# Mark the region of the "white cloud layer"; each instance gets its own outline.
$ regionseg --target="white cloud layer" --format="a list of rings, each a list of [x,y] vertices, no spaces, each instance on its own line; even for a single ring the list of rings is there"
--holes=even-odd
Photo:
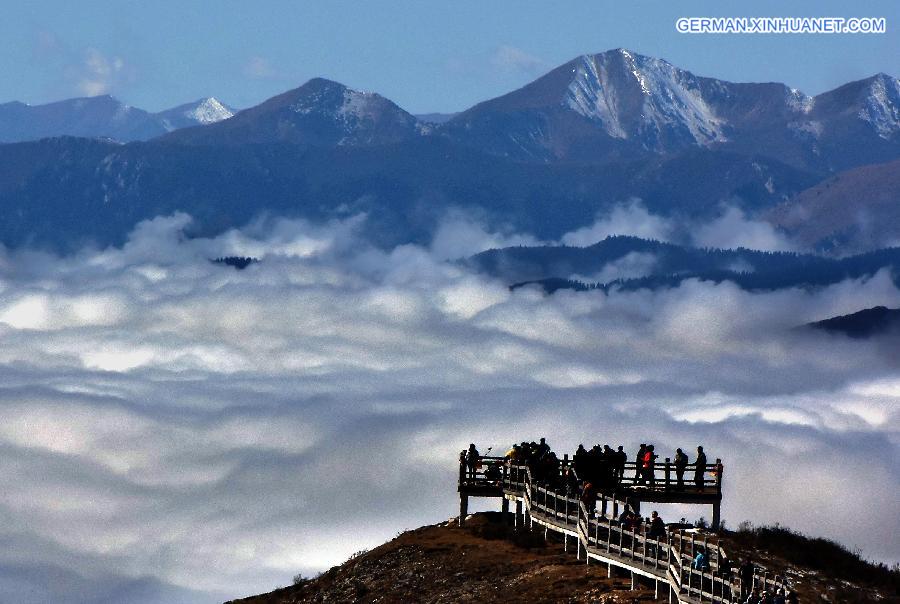
[[[561,451],[573,451],[579,442],[654,443],[663,453],[700,444],[726,464],[724,516],[728,521],[774,522],[832,537],[882,560],[900,560],[898,544],[885,526],[897,526],[900,356],[896,340],[857,341],[791,330],[797,324],[880,304],[898,306],[900,295],[887,274],[812,291],[745,292],[732,285],[688,281],[669,291],[559,293],[549,297],[529,288],[516,290],[442,260],[526,237],[490,234],[462,216],[450,217],[430,248],[407,245],[386,252],[367,245],[360,235],[361,217],[322,225],[282,220],[228,232],[214,239],[186,239],[182,233],[190,218],[180,214],[141,223],[123,247],[60,258],[32,251],[0,252],[0,577],[0,601],[143,602],[210,602],[260,592],[339,562],[358,549],[380,543],[402,529],[446,519],[455,512],[455,454],[469,442],[499,448],[544,434]],[[252,255],[262,260],[241,271],[208,261],[225,255]]]

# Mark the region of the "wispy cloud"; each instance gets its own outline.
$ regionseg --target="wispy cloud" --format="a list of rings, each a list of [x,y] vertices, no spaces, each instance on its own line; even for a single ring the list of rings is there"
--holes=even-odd
[[[59,54],[63,51],[63,46],[61,41],[57,35],[53,32],[48,30],[39,30],[35,32],[32,48],[32,54],[35,59],[41,60],[51,58]]]
[[[271,79],[278,76],[278,72],[268,59],[260,56],[253,56],[244,63],[242,70],[243,74],[247,77],[253,79]]]
[[[516,47],[507,45],[500,45],[491,56],[490,62],[495,69],[505,72],[522,73],[530,75],[538,75],[549,69],[550,64],[545,61],[526,52]]]
[[[599,214],[593,224],[575,230],[563,235],[560,242],[566,245],[582,247],[591,245],[607,237],[615,235],[626,235],[663,241],[670,241],[674,238],[676,231],[676,226],[674,222],[666,218],[650,213],[639,199],[632,199],[625,203],[616,205],[607,211]]]
[[[124,59],[119,56],[109,56],[95,48],[88,48],[84,53],[83,59],[77,64],[70,66],[68,70],[70,77],[75,80],[75,85],[78,92],[86,96],[95,96],[110,93],[125,83],[133,79],[133,71],[128,68]]]

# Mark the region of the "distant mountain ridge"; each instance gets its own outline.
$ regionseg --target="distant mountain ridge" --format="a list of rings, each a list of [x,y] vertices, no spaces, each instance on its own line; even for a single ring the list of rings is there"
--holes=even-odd
[[[336,82],[321,78],[315,78],[298,88],[269,99],[261,104],[240,112],[232,119],[202,128],[193,128],[176,131],[161,140],[171,143],[210,145],[224,144],[228,145],[270,143],[274,142],[322,146],[361,146],[396,143],[419,136],[418,120],[389,100],[375,93],[356,91]]]
[[[694,74],[660,59],[621,49],[579,56],[519,89],[455,114],[425,114],[415,117],[379,94],[354,90],[334,81],[317,78],[245,111],[238,121],[214,130],[167,137],[167,141],[194,144],[251,144],[281,142],[320,145],[390,145],[417,136],[438,135],[485,152],[524,161],[575,161],[604,162],[678,152],[698,147],[769,157],[799,169],[828,172],[900,158],[900,81],[883,72],[812,97],[781,83],[735,83]],[[188,127],[221,122],[236,113],[212,97],[154,114],[125,105],[108,96],[69,100],[32,107],[17,103],[0,104],[0,142],[16,142],[54,136],[108,137],[120,141],[146,140]]]
[[[384,244],[427,241],[441,217],[451,208],[476,209],[491,228],[513,228],[548,241],[588,224],[618,204],[638,197],[649,211],[685,225],[719,217],[724,205],[737,206],[750,218],[769,220],[814,248],[862,251],[900,242],[891,163],[876,169],[870,163],[900,161],[900,83],[883,73],[811,98],[778,83],[738,84],[697,76],[658,59],[619,49],[576,58],[518,90],[480,104],[441,123],[417,118],[385,97],[319,78],[235,114],[213,98],[152,115],[105,96],[31,108],[16,103],[0,106],[0,134],[56,138],[0,146],[0,243],[12,246],[34,244],[69,250],[87,242],[100,245],[120,243],[137,221],[181,210],[195,217],[195,232],[209,234],[244,224],[262,213],[327,220],[353,212],[366,214],[373,239]],[[857,170],[873,196],[854,195],[853,188],[832,187],[834,213],[805,220],[825,195],[812,187]],[[147,141],[122,145],[70,136]]]
[[[900,154],[900,80],[881,73],[812,98],[781,83],[737,83],[697,76],[658,58],[647,57],[622,48],[576,58],[520,89],[478,105],[454,117],[439,131],[447,136],[496,153],[526,160],[594,161],[652,153],[671,153],[692,146],[714,147],[771,156],[796,167],[832,170],[893,159]]]
[[[855,338],[864,338],[892,332],[900,335],[900,309],[892,309],[882,306],[878,306],[849,314],[831,318],[811,323],[805,326],[834,333],[840,333]]]
[[[534,284],[551,293],[560,289],[586,290],[590,289],[613,290],[659,289],[677,286],[685,280],[694,279],[717,282],[730,281],[747,290],[772,290],[790,287],[822,287],[848,279],[868,278],[883,269],[890,270],[895,283],[900,287],[900,248],[890,248],[844,258],[835,258],[789,252],[764,252],[739,248],[731,250],[691,248],[633,237],[613,236],[588,247],[552,246],[503,248],[483,252],[462,261],[463,265],[504,280],[513,288]],[[597,281],[590,276],[601,274],[609,267],[621,270],[624,261],[636,258],[642,274],[634,276],[618,276],[612,271],[609,279]]]
[[[811,247],[857,252],[864,248],[863,241],[872,247],[900,246],[900,159],[887,163],[863,166],[835,174],[766,212],[765,218],[774,225],[790,233],[793,239]]]
[[[549,240],[595,221],[596,213],[632,196],[640,197],[652,212],[705,218],[717,215],[720,200],[740,195],[748,208],[767,208],[817,182],[818,178],[771,161],[701,150],[670,158],[636,160],[611,171],[568,164],[526,164],[476,151],[441,138],[424,136],[393,145],[316,147],[286,143],[184,145],[165,140],[126,145],[76,138],[62,138],[0,146],[0,242],[13,247],[30,244],[72,250],[87,242],[99,245],[121,244],[136,222],[180,210],[196,218],[191,231],[208,236],[249,222],[261,214],[324,220],[351,214],[366,214],[367,235],[380,244],[427,243],[449,207],[478,208],[488,225],[502,225]]]
[[[0,143],[11,143],[63,136],[74,136],[92,138],[107,138],[121,142],[149,140],[179,128],[212,123],[231,117],[234,111],[213,97],[206,98],[157,113],[152,113],[127,105],[108,95],[72,99],[41,105],[33,106],[18,102],[0,104]]]

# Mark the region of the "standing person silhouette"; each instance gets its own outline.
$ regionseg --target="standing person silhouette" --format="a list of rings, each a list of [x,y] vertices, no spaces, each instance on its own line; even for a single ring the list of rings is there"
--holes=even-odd
[[[647,445],[644,455],[642,465],[644,478],[652,488],[655,483],[655,461],[658,456],[654,452],[654,445]]]
[[[674,460],[677,484],[678,488],[683,488],[684,484],[683,480],[685,471],[688,463],[688,456],[679,447],[676,451]]]
[[[624,476],[624,472],[625,466],[627,459],[627,454],[625,453],[622,445],[619,445],[616,454],[616,462],[617,480],[621,480]]]
[[[471,443],[466,454],[466,462],[469,478],[475,479],[478,466],[480,462],[480,455],[473,442]]]
[[[646,450],[646,443],[641,443],[635,459],[635,484],[644,484],[642,463]]]
[[[697,451],[697,459],[695,463],[695,468],[694,481],[697,488],[702,489],[704,485],[705,467],[707,463],[707,459],[702,446],[698,446]]]

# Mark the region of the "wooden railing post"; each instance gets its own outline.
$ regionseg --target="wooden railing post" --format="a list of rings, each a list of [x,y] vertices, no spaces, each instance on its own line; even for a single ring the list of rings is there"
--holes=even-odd
[[[607,529],[606,552],[610,552],[611,545],[612,539],[612,520],[609,518],[607,518],[607,525],[608,523]]]
[[[643,533],[642,537],[643,543],[642,565],[646,565],[647,551],[648,547],[647,538],[647,524],[642,522],[642,527]]]
[[[582,513],[581,512],[581,505],[578,505],[576,512],[577,512],[576,519],[576,528],[579,530],[575,531],[580,534],[580,522]],[[580,560],[581,552],[581,548],[582,546],[580,537],[576,538],[577,546],[577,559]]]
[[[636,555],[637,529],[635,525],[632,526],[631,545],[630,549],[631,555],[631,559],[634,560]]]
[[[459,500],[460,500],[458,524],[462,526],[464,522],[467,515],[468,505],[468,496],[461,492],[459,496]]]
[[[671,478],[670,479],[671,465],[671,461],[669,457],[665,457],[665,489],[666,491],[670,490]]]
[[[704,534],[703,541],[703,549],[706,554],[707,558],[708,561],[711,562],[711,558],[709,549],[708,544],[708,537]]]

